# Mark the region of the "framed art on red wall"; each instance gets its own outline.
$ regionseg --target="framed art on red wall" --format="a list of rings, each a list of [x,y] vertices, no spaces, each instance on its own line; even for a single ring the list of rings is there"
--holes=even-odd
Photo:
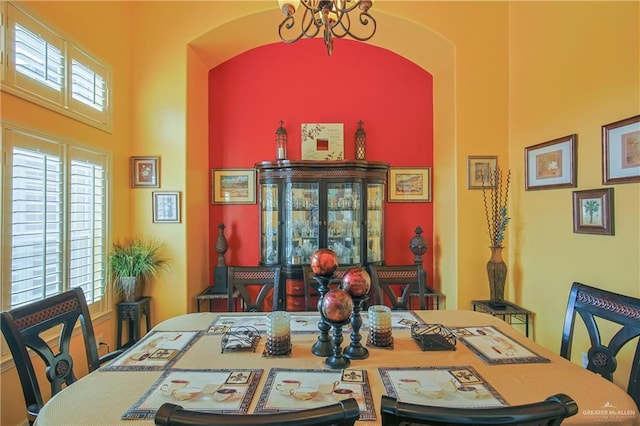
[[[431,167],[419,168],[397,167],[389,169],[389,193],[388,202],[431,202]]]
[[[256,173],[254,169],[212,169],[212,204],[254,204],[256,201]]]

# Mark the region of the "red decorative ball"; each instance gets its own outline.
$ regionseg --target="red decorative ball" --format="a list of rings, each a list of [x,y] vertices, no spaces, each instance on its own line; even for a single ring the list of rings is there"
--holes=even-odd
[[[342,322],[348,320],[353,310],[353,301],[351,295],[343,289],[332,289],[325,294],[322,300],[322,312],[327,319],[334,322]]]
[[[311,268],[314,274],[324,276],[329,276],[333,274],[336,270],[338,266],[338,258],[335,252],[327,248],[321,248],[313,253],[311,256],[310,263]]]
[[[342,289],[350,293],[354,297],[358,297],[363,296],[369,293],[371,286],[371,280],[370,276],[366,270],[360,267],[355,266],[348,269],[345,272],[342,278]]]

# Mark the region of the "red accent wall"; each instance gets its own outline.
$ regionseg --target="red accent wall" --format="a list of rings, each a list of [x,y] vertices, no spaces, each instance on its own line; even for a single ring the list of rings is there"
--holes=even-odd
[[[209,161],[211,168],[252,168],[256,162],[276,159],[275,132],[281,119],[288,133],[288,158],[293,160],[301,157],[300,123],[344,123],[345,159],[355,159],[354,137],[358,121],[363,120],[367,137],[366,160],[387,162],[393,167],[433,167],[433,88],[431,75],[410,61],[388,50],[349,40],[334,40],[334,53],[328,57],[321,39],[300,40],[293,44],[276,43],[255,48],[233,58],[211,70],[209,78]],[[408,244],[417,225],[421,226],[429,247],[424,259],[425,269],[433,276],[433,253],[431,249],[433,233],[433,203],[387,203],[385,213],[385,255],[387,264],[405,264],[414,262]],[[228,264],[255,265],[259,260],[258,205],[210,205],[210,247],[214,265],[216,260],[215,241],[218,234],[217,225],[222,222],[227,226],[225,233],[230,247],[225,257]],[[437,202],[437,195],[432,195],[432,202]]]

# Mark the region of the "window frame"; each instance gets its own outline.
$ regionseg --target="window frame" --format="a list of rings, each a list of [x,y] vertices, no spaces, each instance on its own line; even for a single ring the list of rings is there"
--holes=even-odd
[[[72,160],[80,160],[84,161],[88,158],[102,158],[104,169],[103,224],[104,229],[101,247],[102,266],[104,270],[102,292],[99,300],[92,302],[88,300],[89,309],[93,319],[108,314],[112,301],[111,288],[106,278],[107,259],[111,238],[111,218],[110,211],[112,188],[112,183],[110,177],[112,173],[112,153],[106,150],[91,146],[56,135],[26,127],[16,123],[0,120],[0,146],[5,157],[5,161],[0,170],[1,190],[0,205],[3,210],[3,217],[0,226],[2,242],[0,246],[0,260],[2,279],[2,286],[0,290],[0,309],[10,309],[12,289],[11,272],[11,253],[6,251],[11,248],[12,235],[9,231],[12,224],[12,171],[10,166],[13,162],[10,158],[13,154],[13,146],[29,147],[23,142],[14,140],[13,134],[35,139],[34,146],[41,144],[50,144],[47,152],[52,152],[54,147],[58,146],[63,154],[62,160],[63,186],[62,190],[63,206],[62,257],[60,263],[62,270],[62,291],[69,288],[70,255],[71,247],[68,246],[70,237],[69,223],[71,222],[70,193],[70,181],[69,176]]]
[[[39,18],[22,4],[14,1],[1,1],[0,6],[0,13],[2,17],[2,25],[0,37],[2,56],[0,73],[1,79],[1,90],[33,103],[110,133],[113,131],[111,94],[112,69],[107,63],[85,49],[65,34]],[[15,24],[19,24],[60,50],[62,57],[62,86],[59,93],[47,85],[18,71],[15,62],[16,49],[15,44]],[[74,59],[102,78],[104,87],[103,102],[103,109],[100,111],[73,98],[72,64]]]

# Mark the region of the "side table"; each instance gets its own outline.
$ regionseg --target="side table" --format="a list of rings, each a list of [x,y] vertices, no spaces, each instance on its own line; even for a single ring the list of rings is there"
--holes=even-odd
[[[484,312],[494,316],[501,317],[506,322],[512,325],[524,325],[525,331],[525,335],[529,338],[529,324],[533,316],[532,312],[508,301],[504,301],[506,307],[503,309],[498,309],[494,308],[489,305],[490,300],[473,300],[471,301],[474,311]]]
[[[117,333],[117,349],[136,343],[141,337],[141,319],[144,314],[146,321],[146,333],[151,329],[150,310],[150,303],[151,297],[146,296],[131,302],[124,301],[117,303],[118,320]],[[128,325],[128,341],[122,344],[122,325],[123,321],[127,321]]]

